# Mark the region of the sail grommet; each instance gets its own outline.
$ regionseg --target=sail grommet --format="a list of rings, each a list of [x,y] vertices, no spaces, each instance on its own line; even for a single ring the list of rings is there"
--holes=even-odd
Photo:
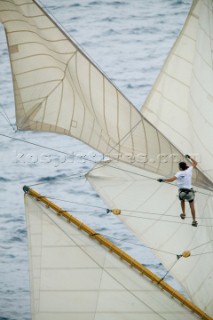
[[[112,213],[115,215],[120,215],[121,214],[121,210],[116,208],[114,209],[112,209]]]
[[[189,258],[187,257],[191,256],[191,252],[189,251],[184,251],[182,254],[182,256],[185,258]]]

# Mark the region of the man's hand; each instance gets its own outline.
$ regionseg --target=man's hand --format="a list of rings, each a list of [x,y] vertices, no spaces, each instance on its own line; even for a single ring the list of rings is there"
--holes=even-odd
[[[192,158],[187,154],[186,153],[185,158],[190,159]]]
[[[192,158],[188,155],[185,155],[186,158],[189,159],[193,167],[195,168],[197,165],[198,164],[197,161]]]
[[[164,182],[166,180],[164,179],[160,178],[156,180],[159,182]]]

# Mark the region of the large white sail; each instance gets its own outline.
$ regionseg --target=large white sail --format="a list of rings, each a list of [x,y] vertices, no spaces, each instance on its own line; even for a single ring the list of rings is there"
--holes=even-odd
[[[143,242],[153,249],[155,253],[167,268],[183,286],[193,301],[212,316],[213,312],[213,198],[212,191],[196,188],[197,192],[195,201],[197,218],[199,222],[198,229],[192,227],[190,209],[187,213],[188,218],[183,223],[179,216],[181,210],[176,187],[169,184],[160,184],[156,183],[157,176],[144,170],[135,169],[131,166],[113,161],[109,163],[102,163],[93,169],[88,176],[89,180],[111,209],[113,207],[122,209],[122,213],[119,217]],[[142,110],[143,115],[181,150],[189,150],[186,152],[198,155],[201,159],[199,166],[208,177],[212,180],[212,137],[213,101],[212,97],[213,81],[212,51],[213,27],[213,0],[195,0],[193,4],[185,25],[168,58]],[[186,250],[191,252],[191,257],[177,259],[176,255],[180,255]],[[170,176],[169,170],[165,176]]]
[[[192,184],[209,189],[198,189],[198,218],[204,217],[208,224],[196,229],[185,223],[181,224],[175,220],[179,211],[179,204],[174,197],[174,187],[159,184],[155,181],[159,175],[171,175],[176,171],[177,159],[182,159],[182,153],[197,153],[194,146],[191,150],[187,144],[173,138],[174,130],[165,132],[153,119],[146,120],[151,109],[148,104],[153,98],[147,100],[144,111],[145,119],[66,34],[56,24],[34,0],[0,0],[0,20],[4,25],[7,38],[12,70],[16,106],[17,128],[23,130],[41,130],[66,134],[81,140],[101,152],[121,161],[101,164],[90,173],[89,179],[109,205],[122,208],[121,219],[142,239],[159,252],[161,248],[164,252],[157,254],[164,263],[180,280],[193,300],[203,309],[213,315],[212,294],[212,196],[210,191],[212,184],[208,177],[209,154],[205,163],[201,168],[205,171],[205,175],[196,169]],[[69,313],[76,315],[82,311],[71,305],[70,300],[79,301],[79,290],[84,292],[82,296],[86,300],[90,292],[89,303],[85,301],[85,309],[78,319],[104,319],[105,315],[96,316],[97,310],[117,319],[117,313],[123,314],[122,309],[129,298],[140,312],[144,312],[144,302],[139,306],[129,297],[133,294],[128,286],[128,295],[124,294],[120,309],[115,310],[108,306],[100,289],[106,285],[102,281],[103,268],[108,260],[109,253],[104,253],[104,266],[95,260],[101,271],[97,280],[99,287],[94,288],[89,281],[84,289],[74,282],[74,289],[71,289],[71,283],[62,275],[62,269],[71,270],[71,278],[75,278],[76,268],[80,266],[73,264],[72,257],[67,259],[67,246],[78,255],[84,271],[93,265],[96,254],[90,256],[91,239],[73,238],[73,234],[67,230],[68,226],[61,219],[60,228],[55,230],[55,218],[50,219],[48,209],[42,208],[36,203],[35,215],[29,212],[29,227],[33,233],[30,239],[32,252],[31,267],[31,280],[33,295],[33,313],[36,320],[46,320],[49,312],[50,319],[54,319],[54,313],[64,312],[62,319],[67,320]],[[187,249],[194,253],[195,247],[202,248],[197,257],[176,260],[176,255]],[[193,2],[193,10],[200,8],[210,8],[212,1],[200,1]],[[111,273],[107,273],[111,286],[107,295],[113,297],[111,289],[118,284]],[[142,211],[150,214],[147,218],[139,219],[132,216]],[[129,308],[130,319],[142,319]],[[203,63],[203,72],[209,74],[212,69]],[[184,123],[178,112],[174,122]],[[69,292],[71,300],[65,298],[64,291]],[[200,61],[193,72],[196,78]],[[152,320],[158,317],[154,306],[155,315],[149,316]],[[204,86],[210,102],[212,96]],[[170,315],[165,314],[159,318],[169,319]],[[196,18],[199,12],[194,11],[192,18]],[[39,210],[48,212],[46,218]],[[153,308],[149,306],[146,318]],[[209,143],[211,138],[204,131]],[[210,74],[208,78],[210,85],[212,79]],[[205,24],[201,29],[206,33]],[[72,244],[67,245],[71,236]],[[202,75],[202,79],[206,84],[206,78]],[[189,124],[198,121],[198,117]],[[199,154],[205,148],[199,148]],[[188,136],[184,133],[184,141]],[[156,299],[150,295],[151,301]],[[139,279],[133,279],[137,284]],[[28,206],[33,208],[35,203]],[[168,219],[167,214],[173,216]],[[202,91],[201,98],[205,95]],[[172,314],[171,319],[176,319]]]
[[[87,176],[88,180],[111,209],[116,208],[120,209],[121,213],[118,217],[126,224],[141,241],[151,248],[154,253],[175,278],[179,281],[194,303],[210,315],[213,316],[213,192],[200,188],[196,188],[195,204],[196,208],[196,216],[199,224],[197,229],[191,226],[192,217],[188,205],[187,212],[187,217],[184,221],[180,219],[181,208],[176,185],[157,183],[155,175],[144,170],[135,169],[129,165],[113,161],[113,166],[103,162],[97,165]],[[190,251],[191,256],[187,258],[182,257],[178,259],[185,251]]]
[[[111,157],[160,174],[174,173],[174,163],[177,158],[181,159],[182,155],[160,132],[153,127],[90,60],[79,48],[42,9],[34,0],[1,0],[0,5],[0,20],[3,24],[7,38],[12,71],[15,96],[17,127],[21,130],[44,130],[73,136],[101,152]],[[197,172],[195,179],[198,183],[210,185],[206,178]],[[166,164],[161,158],[168,155]]]
[[[171,51],[160,73],[158,78],[141,110],[142,114],[176,146],[182,151],[187,150],[189,153],[199,155],[200,167],[207,176],[213,180],[213,169],[212,165],[213,149],[213,50],[213,0],[193,0],[192,7],[182,31]]]
[[[144,276],[106,248],[77,227],[69,223],[63,217],[59,217],[54,211],[27,194],[25,198],[29,246],[30,268],[30,278],[32,297],[32,320],[90,320],[94,319],[99,320],[109,319],[114,320],[136,320],[143,319],[158,320],[162,319],[167,320],[199,319],[192,311],[163,291],[150,280]]]

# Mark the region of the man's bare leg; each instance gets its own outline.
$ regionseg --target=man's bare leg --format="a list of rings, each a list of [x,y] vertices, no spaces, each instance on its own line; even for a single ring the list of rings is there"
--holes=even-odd
[[[181,200],[181,206],[183,215],[185,215],[185,201],[183,200]]]
[[[195,215],[195,210],[194,201],[193,201],[189,203],[190,207],[193,220],[194,222],[196,220]]]

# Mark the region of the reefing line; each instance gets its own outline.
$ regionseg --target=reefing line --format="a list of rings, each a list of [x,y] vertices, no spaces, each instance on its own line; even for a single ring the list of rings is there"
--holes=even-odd
[[[206,320],[213,320],[212,318],[186,298],[177,291],[140,263],[127,254],[99,233],[89,227],[66,211],[61,208],[52,202],[51,201],[34,190],[24,185],[23,189],[25,193],[25,196],[28,195],[43,203],[49,208],[55,211],[57,215],[62,216],[69,222],[73,224],[86,233],[91,237],[98,241],[100,245],[102,245],[109,249],[112,252],[128,263],[129,265],[137,270],[143,275],[153,282],[156,285],[171,295],[171,298],[174,298],[188,308],[194,313],[198,315],[201,319]]]

